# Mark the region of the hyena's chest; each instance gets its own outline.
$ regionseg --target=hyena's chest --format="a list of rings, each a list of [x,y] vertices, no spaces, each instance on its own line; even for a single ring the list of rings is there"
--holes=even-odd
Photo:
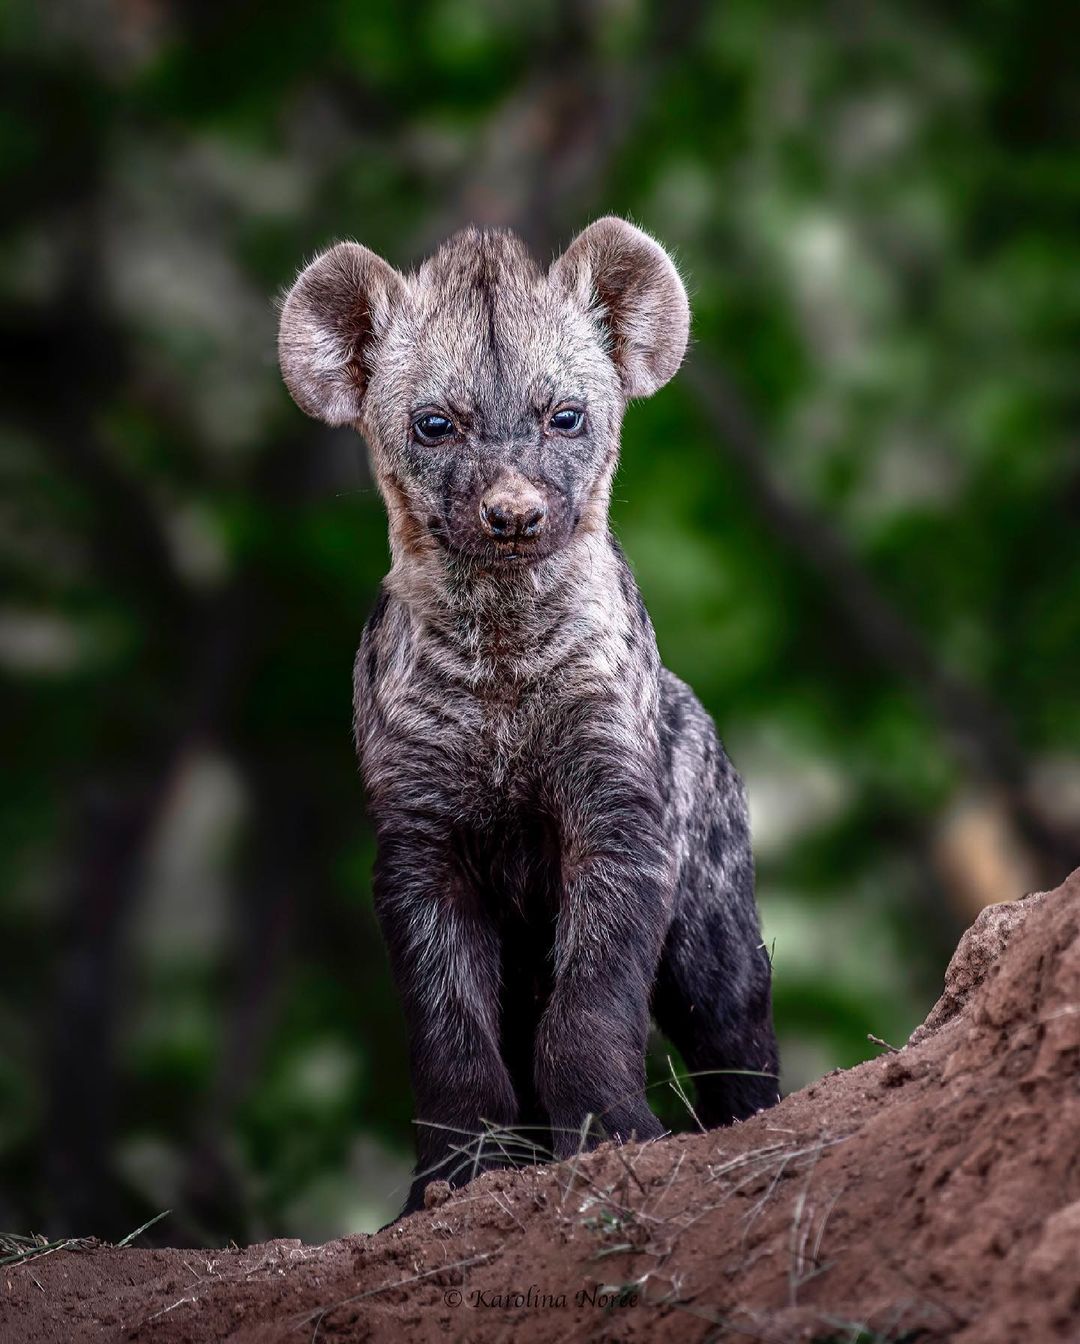
[[[462,819],[483,831],[490,827],[503,831],[516,825],[516,818],[531,811],[543,789],[552,758],[548,727],[533,697],[497,688],[483,695],[468,695],[449,710],[456,723],[457,735],[453,752],[453,767],[446,787],[455,795]]]
[[[371,795],[379,796],[389,784],[394,795],[415,792],[459,820],[479,827],[532,796],[553,755],[550,742],[552,718],[545,714],[543,693],[492,679],[476,687],[433,676],[423,667],[390,670],[392,674],[372,679],[359,704],[357,737],[362,773]]]

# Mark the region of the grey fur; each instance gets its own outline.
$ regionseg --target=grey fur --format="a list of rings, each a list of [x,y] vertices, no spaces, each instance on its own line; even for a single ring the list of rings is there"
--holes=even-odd
[[[418,1172],[406,1209],[420,1207],[427,1178],[468,1178],[450,1146],[488,1123],[544,1125],[558,1154],[571,1152],[590,1113],[616,1138],[653,1138],[663,1131],[645,1100],[643,1055],[651,1010],[693,1070],[744,1070],[699,1079],[699,1106],[708,1123],[725,1123],[775,1101],[777,1058],[771,1019],[770,970],[758,928],[745,799],[710,719],[688,688],[661,666],[649,617],[607,520],[625,401],[656,391],[674,374],[685,352],[690,321],[685,289],[658,243],[620,219],[604,219],[587,228],[545,274],[511,233],[464,230],[408,277],[355,243],[338,244],[303,271],[284,304],[279,351],[285,380],[302,409],[333,424],[352,423],[365,434],[390,521],[391,569],[361,641],[355,668],[355,738],[378,838],[374,897],[407,1017],[418,1115]],[[446,423],[450,431],[435,444],[422,441],[422,427]]]

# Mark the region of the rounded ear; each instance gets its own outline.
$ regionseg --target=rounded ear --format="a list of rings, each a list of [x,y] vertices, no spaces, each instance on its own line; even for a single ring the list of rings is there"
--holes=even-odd
[[[553,265],[550,274],[585,305],[602,331],[610,354],[621,376],[626,398],[649,396],[665,384],[678,369],[688,344],[690,316],[686,291],[671,258],[653,238],[618,217],[604,217],[583,230]]]
[[[278,346],[280,369],[289,391],[302,411],[333,426],[357,421],[370,370],[370,350],[387,329],[393,308],[404,292],[404,282],[399,273],[372,251],[354,242],[341,242],[324,252],[302,271],[285,299],[280,318]]]

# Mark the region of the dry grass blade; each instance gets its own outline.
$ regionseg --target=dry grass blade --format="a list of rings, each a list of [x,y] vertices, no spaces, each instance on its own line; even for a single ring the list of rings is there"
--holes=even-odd
[[[155,1225],[170,1214],[172,1210],[164,1210],[146,1221],[141,1226],[129,1233],[115,1245],[119,1248],[125,1248],[131,1245],[140,1236],[150,1228]]]
[[[0,1234],[0,1268],[20,1264],[60,1251],[83,1251],[92,1249],[102,1244],[98,1237],[69,1237],[50,1240],[40,1235]],[[166,1210],[151,1218],[116,1243],[116,1248],[127,1248],[144,1232],[168,1215],[171,1210]]]
[[[9,1266],[24,1263],[63,1250],[79,1251],[91,1249],[100,1244],[95,1237],[71,1237],[51,1241],[39,1236],[22,1236],[18,1234],[0,1234],[0,1248],[4,1253],[0,1258],[0,1266]]]
[[[678,1097],[693,1120],[700,1132],[706,1132],[706,1128],[700,1119],[689,1099],[682,1079],[677,1075],[670,1054],[666,1058],[671,1077],[669,1085]]]

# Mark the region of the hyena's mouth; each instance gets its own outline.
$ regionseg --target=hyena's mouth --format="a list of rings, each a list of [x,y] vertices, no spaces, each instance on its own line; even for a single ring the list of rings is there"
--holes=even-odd
[[[518,543],[495,545],[493,549],[492,558],[496,564],[517,565],[540,559],[549,552],[538,547],[531,547],[526,544]]]
[[[533,542],[521,539],[510,542],[493,542],[485,538],[471,536],[463,538],[453,539],[447,535],[445,528],[432,529],[432,533],[446,551],[456,557],[469,560],[484,568],[495,569],[526,567],[549,557],[558,547],[551,538]]]

